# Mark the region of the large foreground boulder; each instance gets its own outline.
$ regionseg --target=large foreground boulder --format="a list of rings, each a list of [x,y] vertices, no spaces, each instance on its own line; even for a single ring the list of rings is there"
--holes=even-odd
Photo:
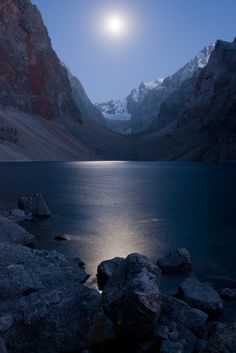
[[[201,310],[211,315],[218,315],[223,309],[223,304],[221,299],[219,295],[213,288],[206,284],[199,281],[195,278],[187,278],[179,287],[179,293],[181,297],[188,303],[192,306]]]
[[[11,220],[10,219],[0,215],[0,242],[5,242],[16,243],[24,245],[30,245],[32,244],[34,240],[34,236],[23,229],[23,228],[16,224]]]
[[[218,324],[215,332],[210,339],[208,344],[205,350],[204,349],[204,353],[235,353],[236,351],[236,323],[232,323],[230,324]]]
[[[116,269],[107,283],[102,294],[104,308],[106,313],[111,317],[116,326],[118,334],[125,338],[140,338],[151,332],[157,322],[160,315],[160,302],[159,298],[160,294],[159,285],[159,281],[161,273],[159,267],[153,264],[147,257],[137,254],[131,254],[124,260],[120,264]]]
[[[18,202],[18,208],[21,210],[25,211],[26,214],[32,214],[33,217],[50,217],[51,213],[42,195],[41,194],[36,192],[32,196],[28,197],[21,197]]]
[[[3,336],[7,349],[12,353],[24,353],[28,352],[41,353],[74,352],[85,348],[92,347],[115,338],[112,321],[105,316],[102,306],[100,294],[95,290],[90,289],[78,284],[73,283],[48,291],[40,291],[23,296],[13,301],[1,302],[0,309],[2,313],[14,312],[14,323],[9,330],[7,330]]]
[[[112,321],[105,315],[102,303],[101,296],[98,291],[88,288],[83,285],[88,276],[81,266],[82,262],[78,259],[70,259],[56,251],[36,250],[14,243],[0,241],[0,344],[11,353],[24,353],[28,352],[41,353],[51,353],[72,352],[97,345],[112,340],[115,336]]]
[[[100,290],[104,290],[103,289],[110,278],[116,269],[121,263],[124,259],[124,258],[117,257],[110,260],[103,261],[98,267],[97,270],[97,278],[98,286]]]
[[[191,267],[192,264],[191,259],[190,253],[184,248],[178,248],[177,250],[170,252],[165,256],[162,258],[158,259],[157,264],[161,269],[163,273],[176,273],[188,271]]]

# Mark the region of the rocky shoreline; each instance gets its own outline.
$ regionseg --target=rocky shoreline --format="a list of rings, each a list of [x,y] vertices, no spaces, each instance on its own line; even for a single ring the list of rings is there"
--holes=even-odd
[[[160,278],[167,273],[177,273],[191,269],[191,257],[186,249],[180,248],[154,263],[141,254],[132,254],[125,258],[117,258],[103,262],[98,267],[97,279],[100,291],[86,287],[87,276],[81,259],[70,259],[57,251],[38,250],[27,247],[34,242],[34,237],[14,222],[12,217],[0,216],[0,353],[114,353],[231,353],[236,352],[236,323],[222,323],[217,319],[223,310],[224,300],[235,300],[236,294],[235,289],[223,289],[220,294],[207,284],[202,283],[192,276],[179,285],[178,293],[171,295],[164,293],[160,290]]]

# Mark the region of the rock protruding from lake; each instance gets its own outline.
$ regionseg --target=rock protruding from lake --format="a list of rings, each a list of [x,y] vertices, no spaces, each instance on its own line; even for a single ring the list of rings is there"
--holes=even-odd
[[[36,192],[32,196],[28,197],[21,197],[18,202],[18,208],[21,210],[25,211],[26,214],[32,214],[33,217],[42,217],[42,218],[51,216],[51,213],[43,197],[40,193]]]
[[[126,338],[139,338],[144,336],[152,331],[159,318],[161,309],[159,296],[160,298],[159,282],[161,274],[159,267],[152,263],[147,257],[137,254],[131,254],[119,264],[108,281],[102,294],[105,311],[112,319],[120,336]]]
[[[178,248],[177,250],[170,252],[165,256],[159,259],[158,258],[157,264],[161,269],[163,273],[178,273],[188,271],[191,267],[192,266],[191,257],[189,251],[184,248]]]
[[[97,278],[98,286],[100,290],[103,290],[106,284],[114,272],[124,259],[124,258],[117,257],[110,260],[103,261],[98,267],[97,270]]]
[[[182,298],[188,303],[192,306],[197,308],[211,315],[218,315],[223,309],[223,304],[221,299],[218,293],[211,287],[207,284],[198,281],[195,277],[186,279],[180,286],[179,289],[179,293]]]

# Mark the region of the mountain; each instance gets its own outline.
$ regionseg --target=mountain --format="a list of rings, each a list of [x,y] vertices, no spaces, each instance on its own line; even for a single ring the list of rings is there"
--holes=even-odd
[[[161,106],[160,111],[150,129],[142,133],[137,148],[137,153],[140,159],[195,160],[217,162],[236,162],[236,39],[231,43],[218,40],[206,66],[190,78],[184,81],[177,91],[173,92]]]
[[[104,118],[95,106],[91,103],[78,79],[73,76],[61,62],[54,51],[46,28],[40,13],[30,0],[0,0],[0,160],[80,160],[113,158],[114,154],[119,156],[129,142],[124,143],[120,136],[106,129],[102,124]]]
[[[102,112],[107,122],[107,126],[119,132],[133,134],[146,130],[156,118],[159,112],[161,105],[171,94],[179,89],[183,82],[191,78],[207,64],[211,54],[214,49],[214,43],[200,51],[193,59],[180,69],[173,75],[170,76],[165,79],[160,79],[149,82],[142,82],[138,88],[133,90],[123,101],[117,101],[113,100],[107,103],[103,103],[97,104],[98,109]],[[114,124],[114,120],[116,120],[116,124]],[[127,122],[124,124],[124,119]]]

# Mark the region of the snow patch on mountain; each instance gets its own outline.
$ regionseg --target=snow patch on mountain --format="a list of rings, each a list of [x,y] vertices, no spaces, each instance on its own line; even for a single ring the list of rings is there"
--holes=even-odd
[[[206,47],[197,54],[194,58],[181,68],[174,74],[164,79],[160,78],[152,81],[145,82],[141,82],[138,88],[133,89],[129,95],[123,100],[111,100],[105,103],[99,103],[95,104],[96,106],[106,119],[121,121],[129,121],[133,116],[133,110],[137,110],[142,104],[148,94],[153,91],[164,91],[160,93],[161,99],[163,99],[163,95],[167,95],[178,89],[183,82],[187,79],[191,78],[197,70],[204,68],[207,64],[211,55],[211,54],[215,47],[215,43]]]

